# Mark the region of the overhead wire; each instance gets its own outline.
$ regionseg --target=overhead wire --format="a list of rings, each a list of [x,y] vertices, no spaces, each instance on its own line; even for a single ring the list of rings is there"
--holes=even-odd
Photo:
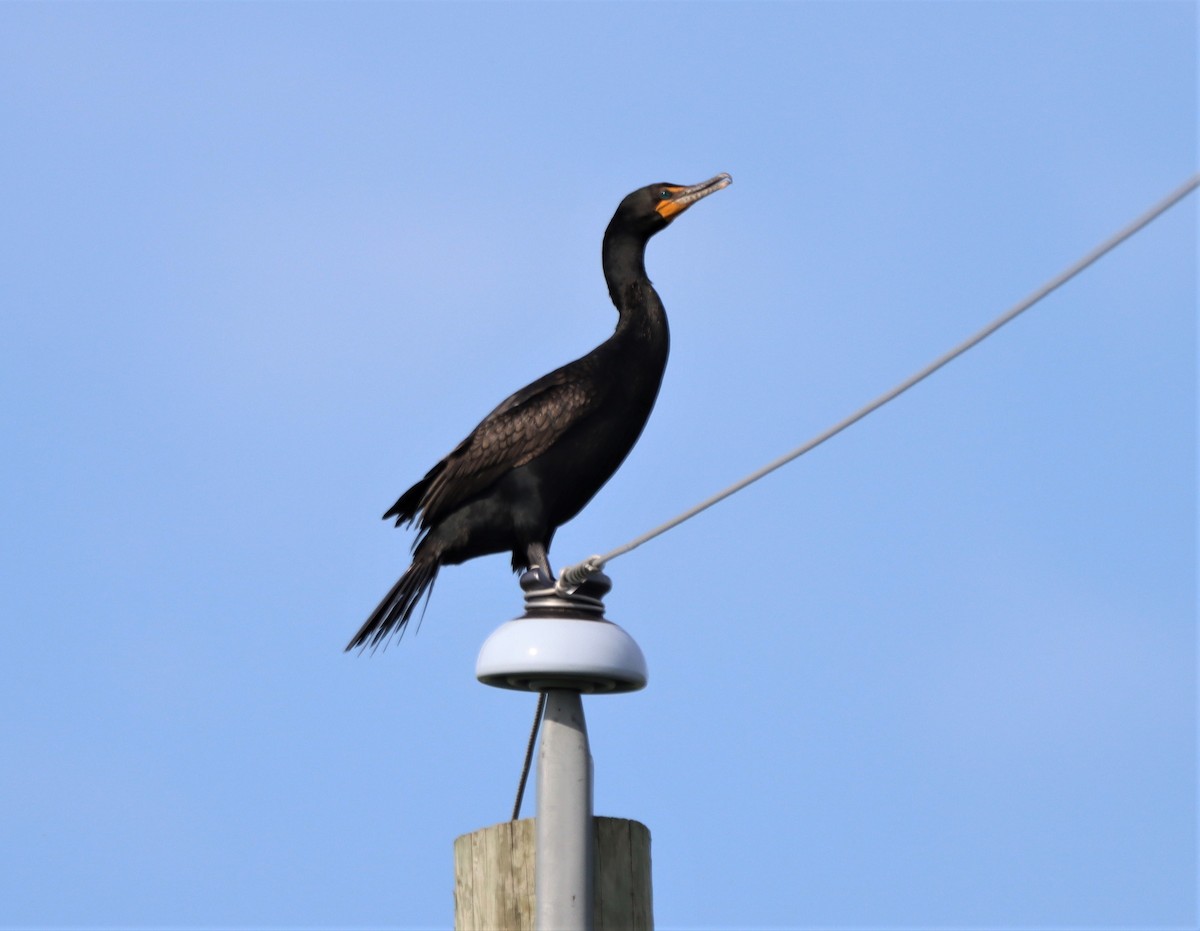
[[[681,524],[810,451],[899,396],[975,346],[1076,276],[1141,230],[1200,187],[1200,174],[1196,174],[1157,203],[1063,271],[979,330],[908,378],[808,441],[678,515],[607,553],[592,556],[561,571],[555,587],[561,592],[572,591],[608,563]]]

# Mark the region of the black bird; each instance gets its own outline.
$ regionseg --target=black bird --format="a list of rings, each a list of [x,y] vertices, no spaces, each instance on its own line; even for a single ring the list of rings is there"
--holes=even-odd
[[[538,567],[552,580],[547,553],[556,529],[575,516],[614,473],[638,439],[654,405],[668,357],[669,337],[665,310],[644,269],[646,242],[692,204],[731,183],[729,174],[721,174],[693,187],[664,183],[644,187],[623,198],[603,237],[602,267],[619,319],[614,334],[589,354],[544,376],[502,402],[449,454],[398,499],[383,519],[395,518],[397,526],[416,522],[420,533],[413,547],[413,562],[345,648],[375,646],[407,623],[421,597],[432,585],[440,567],[487,554],[511,551],[514,571]]]

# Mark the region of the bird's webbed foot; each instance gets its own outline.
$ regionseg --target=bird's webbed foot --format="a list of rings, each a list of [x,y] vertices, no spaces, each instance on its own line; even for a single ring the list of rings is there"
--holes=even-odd
[[[526,549],[526,556],[530,572],[534,573],[539,577],[540,583],[547,587],[554,585],[556,580],[549,561],[546,547],[540,543],[529,543]]]

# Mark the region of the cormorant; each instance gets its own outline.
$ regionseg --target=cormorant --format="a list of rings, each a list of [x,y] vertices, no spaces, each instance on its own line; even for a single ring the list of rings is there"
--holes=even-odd
[[[622,200],[605,232],[602,249],[602,269],[619,318],[614,334],[587,355],[544,376],[502,402],[456,448],[395,502],[383,519],[396,518],[396,525],[418,523],[412,563],[345,648],[375,646],[407,623],[421,597],[432,586],[440,567],[487,554],[511,551],[513,571],[538,567],[552,580],[547,551],[557,528],[575,516],[616,471],[639,437],[655,402],[668,357],[669,334],[665,310],[644,269],[644,253],[648,240],[696,201],[732,183],[727,173],[694,186],[658,183],[636,190]]]

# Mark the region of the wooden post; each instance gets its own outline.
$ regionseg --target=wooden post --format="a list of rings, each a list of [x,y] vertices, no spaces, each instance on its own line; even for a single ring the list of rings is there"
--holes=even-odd
[[[622,928],[637,931],[653,931],[652,891],[650,833],[646,826],[637,821],[597,816],[594,820],[596,832],[595,931],[617,931]]]
[[[535,911],[535,829],[534,818],[513,822],[504,822],[457,838],[454,845],[455,867],[455,931],[533,931]],[[598,816],[593,820],[596,843],[594,921],[596,931],[653,931],[650,843],[650,831],[638,821]]]

